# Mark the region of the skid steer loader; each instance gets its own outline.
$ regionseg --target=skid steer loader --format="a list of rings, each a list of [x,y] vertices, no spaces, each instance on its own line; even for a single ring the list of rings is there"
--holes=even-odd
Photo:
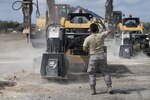
[[[42,77],[51,78],[66,78],[69,73],[72,72],[78,73],[82,72],[86,72],[88,63],[88,53],[84,52],[82,49],[82,47],[84,40],[90,33],[89,31],[91,23],[95,22],[94,21],[92,14],[88,13],[69,13],[67,18],[62,17],[60,21],[61,25],[59,24],[55,24],[55,23],[48,26],[46,30],[47,44],[47,49],[45,53],[43,53],[42,61],[41,66],[41,73]],[[105,50],[106,52],[106,48],[105,46]]]
[[[116,39],[117,40],[120,42],[119,55],[121,57],[126,58],[130,58],[130,57],[135,55],[136,54],[141,51],[147,54],[148,56],[150,53],[149,37],[148,34],[144,34],[143,31],[143,24],[141,23],[139,18],[134,18],[131,16],[128,18],[124,18],[122,23],[119,23],[117,32],[118,32]]]

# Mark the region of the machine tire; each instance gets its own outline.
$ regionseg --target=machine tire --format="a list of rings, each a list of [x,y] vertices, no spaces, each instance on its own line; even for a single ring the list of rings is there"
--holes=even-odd
[[[146,53],[148,54],[146,55],[150,57],[150,53]]]
[[[33,42],[32,43],[32,47],[37,48],[38,48],[37,44]]]
[[[123,57],[123,45],[121,45],[119,51],[119,57]]]

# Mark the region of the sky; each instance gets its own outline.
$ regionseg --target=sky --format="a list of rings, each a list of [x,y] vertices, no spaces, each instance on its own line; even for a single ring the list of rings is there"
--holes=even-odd
[[[140,17],[141,21],[146,22],[150,22],[150,0],[114,0],[113,6],[114,4],[114,10],[117,11],[122,11],[126,16],[126,17],[130,15],[128,14],[132,14],[132,16],[139,17]],[[73,6],[78,6],[78,5],[85,8],[90,10],[94,12],[103,17],[104,17],[105,9],[105,1],[107,0],[55,0],[57,4],[69,4]],[[23,17],[22,10],[16,11],[13,10],[12,7],[13,2],[17,0],[0,0],[0,20],[14,21],[23,22]],[[39,6],[41,15],[45,15],[46,5],[46,0],[39,0]],[[32,14],[32,23],[35,23],[37,18],[36,17],[35,12],[36,8],[34,6],[34,10]],[[19,3],[14,7],[19,7],[20,4]],[[36,2],[36,0],[33,0],[33,2]],[[23,0],[18,0],[21,1]]]

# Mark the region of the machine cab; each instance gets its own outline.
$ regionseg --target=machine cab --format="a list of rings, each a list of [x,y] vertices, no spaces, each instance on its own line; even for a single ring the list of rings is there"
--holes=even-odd
[[[80,24],[84,23],[88,23],[90,20],[91,22],[91,20],[93,17],[93,15],[88,13],[69,13],[68,16],[68,20],[72,23],[80,23]]]
[[[123,21],[123,25],[125,25],[127,27],[138,27],[139,23],[140,23],[139,18],[124,18]]]

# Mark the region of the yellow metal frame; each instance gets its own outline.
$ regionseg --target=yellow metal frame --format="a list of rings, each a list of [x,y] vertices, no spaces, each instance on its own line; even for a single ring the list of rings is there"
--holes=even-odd
[[[43,16],[37,19],[36,27],[37,29],[41,29],[41,30],[45,29],[46,25],[46,16]]]
[[[82,24],[76,23],[72,23],[68,20],[67,20],[63,17],[62,19],[61,17],[60,24],[66,28],[82,28],[80,29],[86,28],[90,28],[90,26],[93,22],[94,24],[94,21],[90,21],[86,23],[80,23]]]
[[[120,30],[121,31],[141,31],[139,32],[143,33],[143,23],[141,23],[136,27],[128,27],[124,25],[121,23],[120,24],[119,22],[118,27]]]
[[[94,18],[93,21],[89,21],[88,23],[82,23],[80,24],[76,23],[72,23],[68,20],[66,20],[63,16],[60,21],[60,23],[63,27],[64,25],[64,28],[69,28],[74,29],[78,28],[76,29],[90,28],[90,26],[93,22],[94,24]],[[70,50],[69,48],[66,54],[70,60],[71,63],[74,64],[78,63],[79,64],[83,63],[84,64],[88,64],[88,62],[89,56],[87,55],[83,56],[79,55],[74,55],[70,54]]]

